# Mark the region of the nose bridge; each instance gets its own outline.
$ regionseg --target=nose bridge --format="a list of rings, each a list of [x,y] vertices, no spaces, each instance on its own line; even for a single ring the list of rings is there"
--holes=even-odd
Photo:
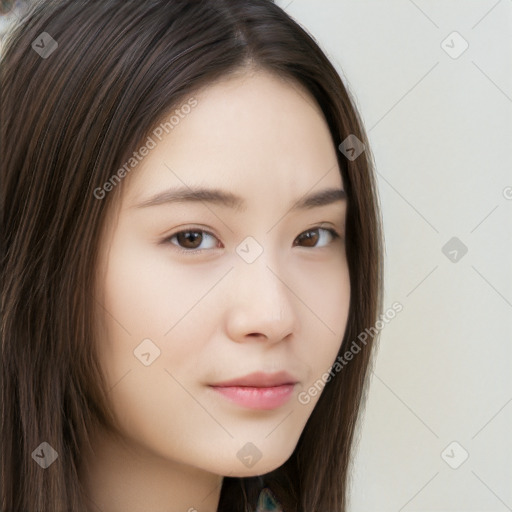
[[[258,293],[265,298],[268,305],[281,306],[290,301],[290,290],[284,283],[285,279],[282,275],[282,271],[278,259],[272,255],[270,250],[266,249],[254,262],[249,263],[242,261],[240,264],[239,274],[243,282],[243,286],[247,287],[250,294]]]
[[[236,278],[238,282],[236,288],[235,307],[238,314],[237,318],[245,325],[238,326],[244,329],[245,334],[254,333],[264,334],[268,337],[285,336],[294,330],[297,319],[293,294],[286,282],[286,277],[283,273],[279,260],[271,250],[265,248],[255,260],[249,263],[242,256],[237,264]]]

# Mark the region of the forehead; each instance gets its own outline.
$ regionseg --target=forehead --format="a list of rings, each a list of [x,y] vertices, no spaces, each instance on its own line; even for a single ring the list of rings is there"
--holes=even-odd
[[[290,80],[259,70],[226,77],[186,98],[163,117],[159,125],[159,137],[153,135],[154,146],[144,158],[130,177],[125,202],[131,204],[169,187],[188,187],[229,185],[230,189],[249,199],[256,194],[263,194],[269,197],[278,193],[296,197],[310,189],[318,182],[321,187],[343,187],[335,149],[327,124],[319,106],[305,88]],[[196,106],[179,111],[181,105],[190,104],[192,98]],[[166,124],[174,113],[173,128]]]

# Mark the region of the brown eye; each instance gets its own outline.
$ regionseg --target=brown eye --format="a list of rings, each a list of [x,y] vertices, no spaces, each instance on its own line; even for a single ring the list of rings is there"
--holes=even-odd
[[[191,252],[195,250],[199,252],[206,249],[216,248],[217,244],[217,240],[215,236],[203,230],[195,229],[197,230],[186,230],[178,232],[166,239],[166,242],[178,246],[178,249]],[[207,246],[201,248],[200,246],[205,244],[206,242]],[[207,243],[209,239],[211,240],[210,244]]]
[[[203,238],[201,232],[188,231],[186,232],[181,232],[176,235],[177,240],[179,245],[185,248],[192,249],[196,249],[201,243]]]
[[[325,243],[325,236],[322,236],[321,232],[326,233],[331,236],[331,241],[319,246],[321,247],[330,243],[335,239],[340,237],[336,231],[332,229],[319,228],[315,228],[305,232],[298,236],[296,240],[304,246],[307,247],[317,247],[317,244],[321,238]]]
[[[317,242],[319,237],[318,232],[318,230],[310,230],[300,235],[297,239],[298,240],[302,242],[303,242],[306,247],[313,247],[315,246]]]

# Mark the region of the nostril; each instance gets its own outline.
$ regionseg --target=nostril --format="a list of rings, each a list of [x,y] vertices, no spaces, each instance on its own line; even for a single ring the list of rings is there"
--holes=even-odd
[[[255,337],[259,337],[268,338],[267,336],[261,333],[254,332],[256,333],[249,333],[248,336]]]

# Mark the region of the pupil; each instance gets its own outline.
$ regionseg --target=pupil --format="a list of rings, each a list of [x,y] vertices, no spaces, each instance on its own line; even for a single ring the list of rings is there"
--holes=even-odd
[[[316,230],[314,231],[310,231],[303,235],[303,240],[305,239],[307,247],[308,246],[315,246],[317,241],[318,235],[317,231]]]
[[[195,248],[197,244],[196,242],[199,240],[199,244],[200,244],[202,235],[200,233],[196,232],[186,232],[184,233],[180,233],[178,236],[180,243],[185,242],[185,246],[187,243],[192,244],[192,248]]]

